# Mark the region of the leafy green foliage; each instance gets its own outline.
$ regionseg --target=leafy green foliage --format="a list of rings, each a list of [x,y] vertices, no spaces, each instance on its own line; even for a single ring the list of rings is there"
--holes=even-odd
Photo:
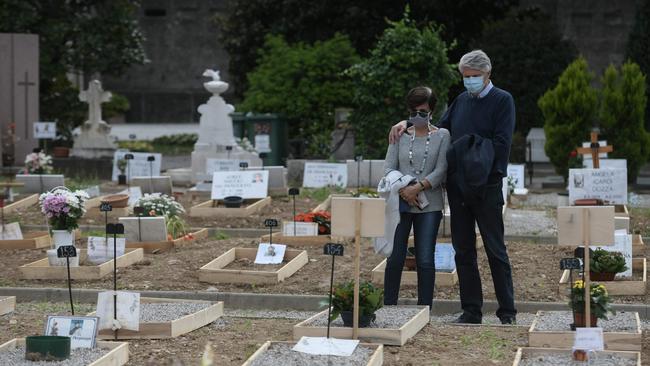
[[[621,68],[620,73],[612,64],[605,70],[602,80],[601,102],[599,119],[602,133],[607,142],[614,147],[614,152],[610,153],[611,157],[627,159],[628,175],[628,181],[634,184],[639,171],[650,155],[650,136],[645,127],[645,114],[647,101],[646,90],[646,78],[642,73],[638,65],[628,61]]]
[[[599,319],[608,319],[608,314],[614,314],[611,305],[611,300],[604,285],[600,284],[590,283],[590,298],[591,313]],[[576,313],[583,313],[585,306],[585,290],[584,283],[581,279],[574,282],[570,291],[570,296],[569,305]]]
[[[544,129],[546,137],[545,151],[557,173],[567,178],[568,174],[568,164],[571,151],[577,147],[585,140],[596,116],[598,104],[598,95],[596,90],[591,87],[592,75],[589,71],[585,58],[580,57],[569,65],[560,77],[556,86],[545,93],[538,101],[538,105],[544,117]]]
[[[300,42],[291,45],[279,36],[269,36],[259,54],[260,58],[258,67],[248,75],[250,87],[246,92],[244,102],[237,108],[244,111],[281,113],[289,121],[289,138],[300,137],[305,138],[309,156],[328,156],[330,152],[331,133],[334,126],[333,112],[336,107],[349,107],[352,99],[351,82],[342,72],[357,62],[359,58],[346,36],[336,34],[332,39],[310,45]]]
[[[593,254],[590,258],[590,271],[594,272],[603,273],[616,273],[625,272],[628,268],[625,263],[625,259],[622,253],[618,252],[611,252],[601,249],[596,249]]]
[[[194,133],[182,133],[184,134],[167,135],[161,136],[153,139],[152,142],[153,145],[175,145],[192,146],[196,143],[198,139],[198,135]]]
[[[359,316],[368,316],[372,315],[383,306],[383,289],[376,287],[371,282],[361,282],[359,289]],[[334,287],[333,291],[332,304],[332,310],[330,319],[333,320],[337,318],[342,311],[353,311],[354,297],[354,281],[349,281]]]
[[[540,127],[544,124],[542,116],[536,101],[555,83],[562,72],[577,55],[576,47],[572,42],[564,39],[551,18],[537,10],[525,10],[510,13],[506,18],[486,25],[479,39],[474,42],[474,48],[480,48],[490,56],[493,66],[491,77],[496,85],[510,92],[513,96],[516,103],[516,131],[524,137],[532,127]],[[525,149],[519,149],[519,155],[512,160],[524,161]]]
[[[366,59],[350,68],[347,73],[353,78],[355,94],[354,99],[356,107],[349,119],[355,129],[355,140],[358,152],[369,158],[381,158],[385,156],[387,144],[387,135],[389,126],[405,118],[407,111],[405,96],[410,89],[416,86],[423,85],[431,87],[438,98],[438,102],[434,115],[434,121],[446,104],[446,95],[449,87],[459,79],[452,65],[447,62],[447,44],[441,39],[439,30],[430,24],[420,29],[410,18],[408,7],[403,18],[396,22],[391,22]]]
[[[638,7],[636,13],[635,22],[629,36],[626,49],[626,59],[636,62],[639,66],[642,72],[646,75],[650,75],[650,0],[641,0],[637,1]],[[646,104],[645,111],[645,124],[646,128],[650,129],[650,104]],[[650,77],[646,81],[646,96],[650,96]]]

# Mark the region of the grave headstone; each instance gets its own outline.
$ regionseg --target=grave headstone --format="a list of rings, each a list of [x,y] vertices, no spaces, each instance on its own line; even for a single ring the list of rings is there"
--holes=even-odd
[[[358,162],[354,160],[346,160],[347,170],[347,187],[356,188],[357,186],[375,188],[377,187],[379,182],[384,175],[384,160],[362,160]]]
[[[436,271],[445,272],[452,272],[456,268],[455,261],[455,251],[451,243],[437,243],[435,247],[435,265]]]
[[[628,232],[624,230],[615,230],[615,240],[614,245],[602,246],[597,246],[593,249],[599,248],[611,252],[619,252],[623,254],[627,268],[627,271],[617,274],[617,277],[626,278],[631,278],[633,273],[632,266],[633,262],[632,251],[632,235],[628,234]]]
[[[88,89],[79,93],[79,100],[88,104],[88,119],[81,126],[81,134],[74,138],[74,144],[71,152],[71,156],[91,159],[109,157],[113,156],[117,146],[110,137],[111,126],[102,120],[102,113],[101,104],[110,101],[112,96],[110,92],[103,91],[100,80],[93,80],[89,82]]]
[[[155,159],[152,164],[153,170],[153,176],[160,176],[161,174],[162,154],[156,153],[141,153],[118,150],[113,155],[113,163],[112,180],[117,182],[120,172],[117,166],[117,162],[125,157],[126,154],[133,154],[133,159],[129,161],[129,167],[125,173],[129,181],[131,177],[144,176],[150,176],[150,163],[146,160],[150,156],[154,156]]]
[[[319,226],[318,223],[308,222],[283,221],[283,236],[316,236],[318,235],[318,230]],[[295,230],[295,235],[294,234],[294,228]]]
[[[287,185],[286,172],[286,168],[282,166],[267,166],[263,167],[252,167],[249,169],[256,170],[267,170],[269,173],[269,182],[268,186],[272,189],[286,189]]]
[[[201,178],[204,180],[211,180],[213,172],[226,171],[237,171],[241,169],[239,165],[241,161],[232,159],[227,159],[207,158],[206,161],[206,174]],[[246,161],[247,162],[250,166],[250,161]]]
[[[106,291],[98,293],[97,306],[96,313],[99,318],[99,330],[109,329],[113,329],[114,325],[114,300],[114,295],[117,295],[117,320],[121,329],[139,331],[140,315],[140,293],[120,291]]]
[[[167,240],[167,231],[165,219],[164,217],[120,217],[119,222],[124,225],[124,235],[127,242],[158,242]]]
[[[16,177],[16,181],[19,182],[24,183],[24,187],[20,188],[22,193],[44,193],[58,187],[65,185],[63,175],[25,175],[18,174]]]
[[[113,246],[115,242],[112,237],[108,239],[108,245],[105,237],[88,237],[87,250],[87,257],[90,262],[97,264],[101,264],[113,259],[114,254],[118,257],[124,255],[126,242],[125,238],[118,238],[116,242],[117,245],[115,254]]]
[[[348,169],[346,164],[330,163],[313,163],[309,162],[305,164],[303,180],[303,187],[318,188],[333,186],[346,187],[348,182]]]
[[[627,170],[623,169],[569,169],[569,200],[572,205],[577,199],[601,199],[607,204],[627,204]]]
[[[165,194],[171,197],[173,189],[171,177],[167,176],[155,176],[151,177],[147,176],[133,176],[131,181],[133,185],[139,187],[143,194],[160,193]]]
[[[512,180],[515,188],[525,188],[525,165],[521,164],[508,164],[507,171],[507,177]]]
[[[19,222],[14,222],[4,225],[0,225],[0,240],[22,240],[23,236]]]
[[[219,200],[229,196],[238,196],[247,199],[261,199],[267,197],[268,193],[269,171],[265,170],[244,170],[246,171],[228,172],[215,172],[213,175],[211,195],[211,199],[215,200]]]
[[[551,161],[546,154],[545,149],[545,144],[546,140],[545,133],[543,128],[535,127],[537,128],[531,128],[529,132],[526,137],[526,141],[529,145],[528,149],[530,149],[526,154],[526,159],[532,162],[537,163],[547,163]]]
[[[270,145],[270,135],[268,134],[256,134],[254,139],[254,143],[255,149],[258,153],[269,153],[272,151]]]

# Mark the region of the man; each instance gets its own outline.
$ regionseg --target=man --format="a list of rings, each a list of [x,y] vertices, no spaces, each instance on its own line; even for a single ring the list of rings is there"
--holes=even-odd
[[[507,175],[507,167],[515,121],[515,110],[513,98],[508,92],[494,86],[490,80],[491,62],[487,55],[481,50],[475,50],[462,56],[458,65],[466,90],[453,101],[438,123],[438,127],[449,129],[452,143],[465,135],[475,134],[491,141],[494,148],[494,161],[487,180],[484,198],[480,201],[468,203],[464,202],[459,185],[448,176],[447,189],[451,214],[452,241],[456,254],[455,258],[459,280],[462,314],[455,322],[480,324],[482,320],[483,295],[477,260],[475,223],[477,223],[483,240],[492,275],[495,291],[499,306],[496,314],[503,324],[514,324],[516,320],[511,266],[504,241],[502,178]],[[390,143],[396,142],[406,128],[406,122],[402,121],[391,128]]]

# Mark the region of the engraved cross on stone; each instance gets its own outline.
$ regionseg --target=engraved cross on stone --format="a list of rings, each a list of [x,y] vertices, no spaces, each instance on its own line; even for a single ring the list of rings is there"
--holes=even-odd
[[[28,139],[28,132],[30,128],[26,127],[30,125],[29,118],[29,88],[36,85],[34,82],[29,81],[29,73],[26,71],[24,75],[24,81],[17,82],[17,85],[24,87],[25,93],[25,104],[24,102],[25,110],[25,139]]]
[[[88,121],[92,124],[96,124],[102,121],[101,108],[102,103],[110,101],[111,97],[111,93],[103,91],[101,86],[101,82],[97,80],[92,80],[89,84],[88,90],[80,92],[79,99],[84,102],[88,103],[89,109],[88,108],[89,117]]]

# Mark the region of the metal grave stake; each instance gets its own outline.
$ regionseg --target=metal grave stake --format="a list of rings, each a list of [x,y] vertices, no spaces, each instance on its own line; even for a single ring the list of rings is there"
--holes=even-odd
[[[149,173],[150,189],[150,193],[152,194],[154,193],[153,184],[153,163],[155,160],[155,156],[151,155],[147,157],[147,161],[149,162],[149,168],[150,175]]]
[[[261,152],[260,154],[259,152],[259,158],[261,159],[262,165],[262,170],[265,170],[265,164],[264,160],[268,155],[269,154],[265,152]]]
[[[288,195],[292,196],[293,204],[293,217],[292,215],[293,221],[293,234],[295,238],[297,230],[296,227],[296,197],[300,192],[299,188],[290,188],[288,192]]]
[[[72,244],[67,246],[61,246],[57,248],[57,258],[66,258],[67,273],[67,277],[69,293],[70,303],[71,309],[71,313],[74,317],[74,308],[72,295],[71,284],[71,279],[70,268],[69,257],[77,257],[76,249]]]
[[[138,219],[138,241],[141,242],[142,242],[141,231],[141,216],[144,212],[144,208],[142,207],[134,207],[134,215],[135,213]]]
[[[117,276],[116,278],[117,270],[117,256],[116,243],[118,234],[124,234],[124,228],[123,224],[115,224],[111,223],[106,225],[106,234],[113,234],[114,244],[113,270],[114,298],[114,320],[117,321]],[[117,340],[118,336],[118,332],[117,328],[114,332],[114,339]]]
[[[327,338],[330,338],[331,314],[332,307],[333,287],[335,256],[343,256],[344,252],[344,247],[342,244],[334,243],[328,243],[324,245],[323,254],[332,256],[332,260],[330,282],[329,300],[328,313],[328,317],[327,334]]]
[[[275,219],[265,219],[264,223],[265,227],[268,227],[269,229],[270,236],[269,237],[269,249],[270,251],[272,247],[273,249],[272,238],[272,232],[273,228],[278,226],[278,221]]]
[[[127,192],[130,196],[131,193],[130,188],[130,181],[131,177],[130,168],[130,160],[132,160],[134,159],[134,155],[130,153],[124,155],[124,159],[126,160],[127,164]]]

